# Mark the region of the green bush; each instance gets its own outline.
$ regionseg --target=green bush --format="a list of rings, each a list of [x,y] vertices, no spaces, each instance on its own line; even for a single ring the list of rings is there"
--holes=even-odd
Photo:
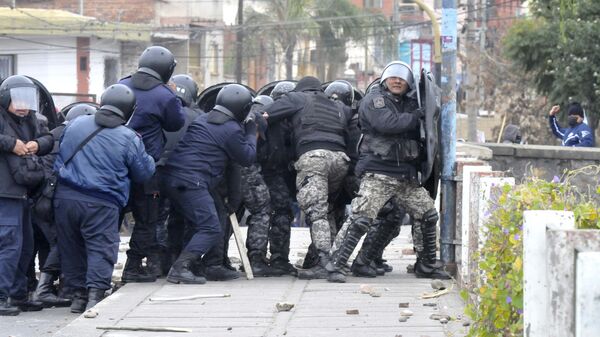
[[[474,320],[469,332],[469,336],[523,336],[523,251],[522,236],[523,212],[527,210],[563,210],[574,211],[577,228],[600,228],[600,220],[598,206],[589,193],[581,194],[569,183],[572,177],[577,171],[566,175],[562,183],[557,176],[550,182],[535,178],[517,186],[498,186],[495,192],[494,202],[489,205],[490,216],[485,226],[487,230],[487,239],[484,246],[475,256],[479,261],[479,269],[475,288],[462,291],[463,299],[468,302],[465,312]],[[600,194],[600,187],[594,192]]]

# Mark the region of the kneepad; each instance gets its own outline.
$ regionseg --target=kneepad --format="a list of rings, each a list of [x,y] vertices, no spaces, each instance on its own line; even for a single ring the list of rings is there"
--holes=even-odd
[[[424,223],[429,224],[435,225],[439,219],[439,216],[437,210],[434,208],[428,210],[423,214],[423,218],[422,219]]]

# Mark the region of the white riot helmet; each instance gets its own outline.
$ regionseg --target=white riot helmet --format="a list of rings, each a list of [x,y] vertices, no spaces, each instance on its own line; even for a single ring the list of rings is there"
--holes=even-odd
[[[414,78],[413,73],[409,65],[404,62],[398,61],[393,61],[388,64],[384,69],[381,76],[380,83],[383,87],[385,84],[385,79],[392,77],[397,77],[402,79],[407,82],[410,90],[414,89]]]

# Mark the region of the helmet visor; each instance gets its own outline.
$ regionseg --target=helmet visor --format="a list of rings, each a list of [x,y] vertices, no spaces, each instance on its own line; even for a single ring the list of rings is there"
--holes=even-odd
[[[413,86],[413,75],[411,69],[405,65],[400,63],[393,63],[386,68],[382,74],[381,79],[381,83],[384,83],[387,78],[393,77],[397,77],[402,79],[407,82],[407,83],[411,89]]]
[[[16,88],[11,88],[10,91],[11,100],[11,104],[15,110],[28,110],[32,111],[37,112],[39,108],[39,101],[38,92],[35,87],[18,87]]]

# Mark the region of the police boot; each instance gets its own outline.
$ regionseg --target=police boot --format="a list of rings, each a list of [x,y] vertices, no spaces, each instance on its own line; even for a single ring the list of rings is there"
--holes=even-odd
[[[319,257],[318,252],[314,244],[312,242],[309,246],[303,262],[302,267],[304,269],[309,269],[317,265],[319,260]]]
[[[159,278],[163,276],[161,262],[162,264],[162,255],[164,255],[160,252],[155,252],[146,257],[146,273],[155,277],[155,278]]]
[[[142,266],[142,262],[140,258],[128,257],[125,266],[123,270],[122,278],[122,282],[127,283],[136,283],[155,282],[156,278],[154,275],[148,274],[146,270]]]
[[[89,288],[88,291],[88,301],[86,306],[86,310],[88,310],[92,308],[97,304],[104,299],[105,295],[105,290],[100,289],[96,288]]]
[[[249,257],[250,262],[253,274],[256,277],[283,276],[283,272],[279,270],[273,268],[268,265],[265,258],[257,254],[258,255],[253,255]]]
[[[353,262],[351,266],[351,271],[353,276],[362,277],[373,278],[378,275],[377,271],[373,263],[369,263],[362,258],[360,253]]]
[[[415,226],[422,226],[423,239],[422,243],[423,247],[422,251],[417,253],[417,260],[414,266],[414,271],[417,278],[448,279],[452,277],[444,270],[444,266],[436,260],[436,235],[437,211],[434,209],[428,211],[424,214],[423,219],[420,223],[417,221],[413,222]]]
[[[173,283],[180,284],[178,283],[191,284],[202,284],[206,283],[206,278],[202,276],[198,276],[195,274],[193,272],[195,262],[198,258],[198,255],[188,252],[183,251],[173,265],[170,270],[167,276],[167,281]]]
[[[62,298],[54,294],[54,281],[58,279],[58,275],[50,273],[42,272],[40,275],[40,277],[37,288],[34,295],[34,299],[42,303],[45,308],[56,307],[65,307],[71,305],[71,300],[66,298]]]
[[[214,281],[224,281],[236,279],[240,277],[240,273],[238,271],[227,268],[223,265],[214,265],[205,267],[204,272],[207,280]]]
[[[369,219],[365,217],[359,217],[354,219],[353,219],[348,229],[338,250],[334,253],[330,262],[327,266],[327,269],[329,273],[327,280],[330,282],[342,283],[346,282],[346,277],[343,272],[343,268],[347,263],[350,256],[356,247],[360,239],[367,231],[369,229],[370,223]]]
[[[13,306],[14,306],[18,307],[21,311],[25,312],[30,311],[41,311],[43,308],[43,303],[32,299],[33,295],[31,297],[27,296],[21,299],[17,298],[12,298],[10,299],[12,307]]]
[[[18,307],[14,306],[6,299],[0,299],[0,316],[14,316],[19,315],[21,311]]]
[[[294,268],[290,262],[282,259],[276,259],[270,262],[271,269],[272,268],[277,271],[282,273],[284,275],[289,275],[296,276],[298,272],[296,268]]]
[[[71,313],[79,313],[77,314],[83,313],[86,309],[87,304],[88,302],[88,298],[87,291],[82,289],[79,289],[74,291],[73,298],[70,308]]]
[[[384,273],[393,271],[393,267],[385,262],[387,262],[388,261],[380,257],[379,257],[374,260],[375,265],[377,269],[381,269],[385,272]]]
[[[327,264],[331,262],[330,261],[329,254],[324,252],[320,252],[318,256],[319,258],[318,264],[309,269],[298,270],[298,279],[326,279],[328,276],[328,272],[326,268]]]

